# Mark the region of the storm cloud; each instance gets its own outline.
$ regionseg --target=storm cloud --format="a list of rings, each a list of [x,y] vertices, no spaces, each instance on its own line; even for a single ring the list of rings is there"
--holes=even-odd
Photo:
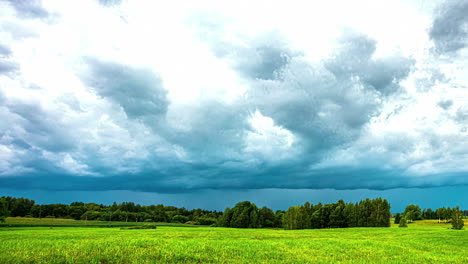
[[[461,52],[466,45],[466,20],[462,15],[465,3],[452,1],[441,3],[431,10],[408,9],[410,13],[389,26],[386,17],[398,8],[377,15],[363,11],[360,5],[343,7],[351,10],[345,15],[333,14],[334,6],[302,3],[297,7],[272,6],[271,14],[258,5],[220,6],[207,3],[182,8],[177,4],[144,3],[88,0],[80,4],[63,4],[51,1],[8,1],[0,19],[0,32],[5,38],[0,46],[0,185],[8,189],[72,190],[87,191],[126,190],[166,193],[177,193],[208,189],[229,190],[260,189],[368,189],[381,190],[397,188],[447,186],[468,184],[468,173],[467,81],[463,74],[468,66]],[[453,54],[450,61],[440,59],[442,53]],[[40,19],[52,14],[57,14],[53,22]],[[397,29],[416,21],[405,33]],[[298,18],[284,15],[287,10],[296,12]],[[265,13],[261,23],[256,23],[260,11]],[[86,12],[86,16],[75,16],[77,12]],[[432,16],[430,24],[425,23],[427,16]],[[26,27],[32,34],[23,34]],[[378,13],[380,8],[368,7]]]
[[[445,53],[455,52],[466,47],[468,44],[468,18],[466,14],[468,13],[468,2],[461,0],[451,0],[445,2],[436,10],[436,14],[430,31],[430,37],[435,43],[436,52]]]

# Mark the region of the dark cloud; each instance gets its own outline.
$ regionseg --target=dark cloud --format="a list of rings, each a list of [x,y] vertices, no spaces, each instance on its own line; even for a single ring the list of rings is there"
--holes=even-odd
[[[249,39],[244,40],[246,45],[236,45],[226,41],[222,38],[224,22],[223,18],[217,17],[212,14],[201,13],[194,17],[192,22],[198,24],[201,28],[197,28],[198,34],[200,39],[207,41],[215,55],[221,58],[232,60],[233,67],[245,77],[252,79],[273,80],[278,78],[281,70],[288,64],[292,57],[299,55],[299,52],[291,50],[285,42],[282,34],[277,31],[269,31]]]
[[[12,53],[10,48],[2,45],[0,45],[0,75],[5,74],[9,75],[12,73],[16,72],[19,68],[18,64],[15,63],[10,60],[11,54]]]
[[[265,115],[272,118],[280,126],[284,127],[300,138],[302,147],[306,149],[303,157],[312,163],[318,160],[330,150],[336,147],[354,141],[361,133],[361,129],[372,117],[379,115],[380,98],[400,90],[399,82],[409,75],[413,61],[402,57],[396,57],[373,59],[373,55],[375,51],[375,41],[363,35],[348,32],[341,40],[339,49],[332,57],[326,60],[324,64],[311,64],[298,56],[293,57],[286,65],[282,65],[278,73],[279,78],[276,82],[266,81],[257,82],[249,93],[249,105],[256,107]]]
[[[0,44],[0,57],[7,57],[11,55],[11,49],[8,47]]]
[[[40,0],[4,0],[7,2],[14,8],[19,16],[26,18],[47,18],[49,15],[48,11],[42,7],[42,1]]]
[[[7,105],[9,112],[13,114],[9,119],[17,125],[12,127],[4,127],[3,129],[13,137],[13,141],[12,143],[22,148],[26,146],[34,146],[38,148],[53,152],[70,151],[73,147],[76,140],[73,135],[70,135],[68,130],[62,123],[59,113],[53,113],[45,111],[40,105],[21,102],[19,101],[9,101]]]
[[[37,159],[35,166],[44,166],[34,176],[10,177],[1,177],[2,188],[23,189],[36,189],[56,191],[71,190],[101,191],[110,190],[129,190],[149,192],[170,193],[188,192],[206,189],[231,190],[262,189],[324,189],[347,190],[359,189],[384,190],[399,188],[426,188],[442,186],[464,185],[468,184],[468,180],[462,177],[463,173],[458,173],[439,175],[432,175],[432,180],[412,178],[405,181],[397,180],[403,171],[394,170],[372,169],[346,167],[305,172],[296,169],[264,170],[258,171],[235,169],[218,171],[216,176],[209,177],[191,167],[190,171],[194,173],[194,177],[182,179],[177,177],[175,173],[185,173],[185,168],[175,169],[167,173],[155,172],[148,172],[136,175],[131,174],[119,175],[108,177],[76,176],[57,172],[54,168],[47,167],[51,163],[37,164]],[[292,179],[288,173],[296,173]]]
[[[464,0],[448,0],[437,8],[436,9],[435,17],[432,23],[432,26],[429,32],[430,38],[435,42],[435,49],[437,53],[446,53],[455,52],[467,46],[468,44],[468,1]]]
[[[240,54],[239,57],[244,58],[237,66],[238,70],[244,73],[248,77],[256,79],[272,80],[277,78],[279,73],[283,67],[287,65],[290,59],[291,55],[289,51],[280,47],[270,46],[259,46],[247,51],[246,54]]]
[[[376,49],[376,42],[365,35],[349,32],[342,37],[339,47],[333,57],[326,63],[326,67],[339,79],[359,78],[364,84],[384,94],[390,94],[400,90],[399,82],[408,76],[414,63],[414,60],[399,56],[380,58],[374,59],[372,57]]]
[[[369,135],[369,127],[381,117],[385,103],[405,95],[400,83],[407,78],[413,69],[414,60],[401,56],[379,57],[376,53],[377,42],[362,33],[346,32],[338,41],[338,46],[330,57],[313,62],[300,52],[293,49],[286,38],[277,32],[270,32],[236,42],[223,39],[223,25],[209,22],[208,26],[210,33],[203,37],[220,63],[226,62],[246,90],[242,95],[228,100],[221,96],[203,96],[188,102],[171,101],[158,73],[148,69],[126,65],[122,62],[107,61],[96,58],[85,59],[85,72],[80,74],[85,89],[55,97],[55,89],[43,104],[13,99],[0,96],[0,147],[5,150],[5,162],[0,164],[0,184],[6,188],[33,188],[49,190],[132,190],[151,192],[178,192],[205,189],[324,188],[345,189],[369,188],[376,189],[440,185],[457,183],[468,184],[467,180],[458,173],[436,174],[425,177],[412,177],[407,170],[411,162],[400,161],[420,148],[416,136],[409,136],[404,133],[384,134],[384,142]],[[11,50],[1,47],[0,73],[17,72],[18,66],[10,61]],[[26,3],[39,8],[40,2],[11,2],[17,12],[29,17],[41,17],[41,12],[26,8]],[[466,109],[459,109],[455,115],[460,124],[467,121]],[[458,109],[457,103],[449,100],[438,103],[444,109]],[[425,147],[439,148],[451,140],[428,142]],[[48,89],[43,82],[38,90],[21,90],[40,95]],[[351,161],[335,162],[337,153]],[[397,104],[388,116],[396,115],[401,110]],[[250,122],[259,116],[259,130]],[[115,1],[99,1],[105,5],[120,4]],[[289,139],[274,143],[274,137]],[[24,86],[32,84],[26,80]]]
[[[242,147],[244,143],[245,130],[248,126],[249,109],[242,103],[236,103],[228,105],[215,101],[209,101],[199,105],[189,106],[184,106],[184,109],[176,109],[181,115],[171,116],[168,117],[188,128],[179,130],[176,125],[167,125],[168,131],[161,131],[169,141],[181,146],[193,156],[194,162],[201,162],[201,165],[222,162],[233,159],[239,159],[242,154]]]
[[[28,164],[51,181],[58,182],[55,178],[64,177],[62,182],[48,188],[54,189],[135,190],[154,192],[176,192],[209,188],[229,189],[296,188],[333,188],[338,189],[369,188],[395,188],[409,184],[402,181],[388,182],[400,173],[393,170],[338,168],[331,170],[311,168],[335,149],[350,143],[357,139],[370,119],[379,114],[379,97],[389,94],[386,87],[394,85],[393,92],[398,91],[398,81],[407,77],[411,63],[403,58],[383,58],[376,60],[372,58],[375,48],[375,42],[364,36],[355,34],[343,39],[341,50],[323,64],[313,64],[307,61],[298,53],[294,53],[282,42],[274,41],[268,46],[263,45],[267,40],[252,44],[251,48],[235,48],[243,54],[258,54],[251,62],[234,53],[226,55],[233,61],[233,65],[249,82],[249,89],[244,97],[230,103],[204,99],[197,103],[178,106],[169,104],[167,94],[158,75],[146,69],[133,68],[122,64],[91,59],[87,60],[88,70],[82,79],[100,96],[119,106],[130,120],[142,120],[144,125],[152,128],[152,134],[147,137],[161,137],[161,143],[150,142],[141,150],[149,153],[143,158],[123,158],[116,160],[116,156],[127,152],[117,146],[79,144],[80,154],[73,154],[91,172],[105,177],[73,176],[47,159],[35,159]],[[61,152],[76,145],[76,139],[65,140],[67,132],[62,130],[40,109],[30,109],[29,105],[11,106],[11,111],[24,119],[22,126],[31,136],[27,138],[17,138],[14,144],[17,148],[26,149],[30,146],[36,146],[54,152]],[[297,156],[283,160],[273,160],[266,155],[245,152],[246,135],[252,131],[249,121],[255,111],[273,120],[276,125],[292,133],[297,141],[288,151],[296,151]],[[77,111],[83,110],[72,97],[60,100]],[[159,144],[167,144],[173,153],[153,151]],[[129,129],[130,124],[113,117],[113,121],[123,129]],[[31,188],[46,188],[33,178],[27,181]],[[44,142],[49,142],[56,138],[54,146],[63,148],[53,149]],[[105,137],[110,138],[115,135],[103,131]],[[375,174],[379,174],[378,180],[374,179]],[[341,181],[346,178],[353,181]],[[47,135],[47,140],[40,140]]]
[[[19,68],[17,64],[13,62],[6,60],[2,60],[0,57],[0,75],[5,74],[9,74],[18,70]]]
[[[165,115],[168,105],[167,94],[166,90],[162,87],[162,82],[157,74],[147,69],[137,69],[124,65],[112,62],[106,62],[95,59],[88,59],[89,72],[84,79],[88,85],[94,88],[99,95],[110,99],[121,106],[127,115],[131,118],[138,118],[148,116],[158,116]]]
[[[448,110],[453,104],[453,101],[451,100],[442,100],[444,101],[440,101],[438,104],[438,106],[444,109],[444,110]]]

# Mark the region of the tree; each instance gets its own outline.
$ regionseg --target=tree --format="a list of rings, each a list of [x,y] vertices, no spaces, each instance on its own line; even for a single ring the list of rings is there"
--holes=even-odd
[[[343,215],[341,206],[338,206],[331,212],[330,217],[330,227],[334,228],[338,228],[343,227],[345,218],[344,217]]]
[[[258,215],[259,211],[256,205],[247,201],[243,201],[245,202],[240,202],[236,204],[234,208],[230,209],[231,208],[226,208],[225,212],[220,219],[218,224],[219,226],[241,228],[259,228],[259,217]]]
[[[422,215],[419,205],[417,205],[411,204],[407,206],[404,213],[405,215],[406,220],[411,222],[414,220],[420,220]]]
[[[283,217],[285,213],[285,211],[279,210],[278,210],[275,212],[274,227],[279,228],[283,227]]]
[[[223,214],[218,220],[218,226],[225,227],[230,227],[231,225],[232,215],[233,213],[231,208],[226,208]]]
[[[0,222],[5,222],[6,217],[9,215],[8,207],[8,203],[6,199],[2,198],[0,198]]]
[[[463,229],[464,223],[463,216],[463,212],[461,211],[460,210],[458,206],[452,210],[452,218],[451,222],[453,230],[454,229],[459,230]]]
[[[175,215],[174,217],[173,215],[172,222],[184,223],[188,221],[188,217],[181,215]]]
[[[301,214],[301,210],[299,206],[291,206],[285,213],[283,217],[283,224],[284,228],[289,230],[300,229]]]
[[[353,203],[350,203],[346,204],[344,209],[343,211],[343,215],[345,219],[346,227],[355,227],[357,223],[356,224],[355,206]]]
[[[264,206],[259,211],[259,225],[262,227],[274,227],[275,215],[271,209]]]
[[[29,214],[31,209],[35,202],[34,200],[30,200],[26,198],[16,198],[8,196],[9,197],[2,197],[3,199],[7,201],[8,207],[7,207],[10,213],[10,215],[14,217],[19,216],[23,217]]]
[[[401,214],[399,213],[398,212],[395,216],[394,224],[395,222],[395,224],[399,224],[401,219]]]
[[[404,217],[402,217],[399,222],[399,227],[408,227],[407,224],[406,218]]]

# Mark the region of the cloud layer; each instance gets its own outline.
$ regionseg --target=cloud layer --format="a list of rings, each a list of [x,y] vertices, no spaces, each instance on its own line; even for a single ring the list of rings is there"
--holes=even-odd
[[[468,123],[467,34],[466,5],[464,1],[440,2],[433,6],[422,6],[405,1],[383,5],[360,2],[336,10],[336,3],[321,5],[301,1],[291,6],[274,5],[270,7],[242,2],[232,6],[212,2],[160,4],[129,1],[83,1],[76,5],[59,1],[2,1],[0,6],[0,182],[3,188],[59,190],[132,190],[162,192],[177,192],[200,189],[329,188],[340,189],[383,189],[468,184]]]

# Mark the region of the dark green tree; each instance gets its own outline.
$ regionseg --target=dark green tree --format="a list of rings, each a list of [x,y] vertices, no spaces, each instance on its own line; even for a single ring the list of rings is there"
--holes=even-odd
[[[399,227],[408,227],[407,224],[406,218],[404,217],[402,217],[399,222]]]
[[[413,220],[418,220],[422,219],[422,214],[419,205],[417,205],[411,204],[407,206],[404,213],[405,217],[406,220],[410,222],[415,221]]]
[[[275,214],[273,212],[270,208],[264,206],[260,209],[258,214],[259,224],[260,227],[274,227],[275,218]]]
[[[172,222],[183,223],[187,222],[188,221],[188,217],[181,215],[175,215],[174,217],[173,215]]]
[[[395,224],[399,224],[399,223],[401,219],[401,214],[399,213],[398,212],[395,216],[394,224],[395,222]]]
[[[283,217],[283,224],[284,228],[290,230],[297,229],[301,229],[301,220],[302,222],[301,207],[299,206],[291,206],[285,213]]]
[[[5,222],[6,217],[10,216],[9,215],[8,207],[8,203],[6,199],[2,198],[0,198],[0,222]]]
[[[231,208],[226,208],[223,214],[218,220],[218,226],[225,227],[231,227],[231,222],[233,213]]]
[[[458,206],[452,209],[452,217],[451,222],[453,230],[454,229],[459,230],[463,229],[464,224],[464,220],[463,219],[464,215],[462,211],[460,210]]]

